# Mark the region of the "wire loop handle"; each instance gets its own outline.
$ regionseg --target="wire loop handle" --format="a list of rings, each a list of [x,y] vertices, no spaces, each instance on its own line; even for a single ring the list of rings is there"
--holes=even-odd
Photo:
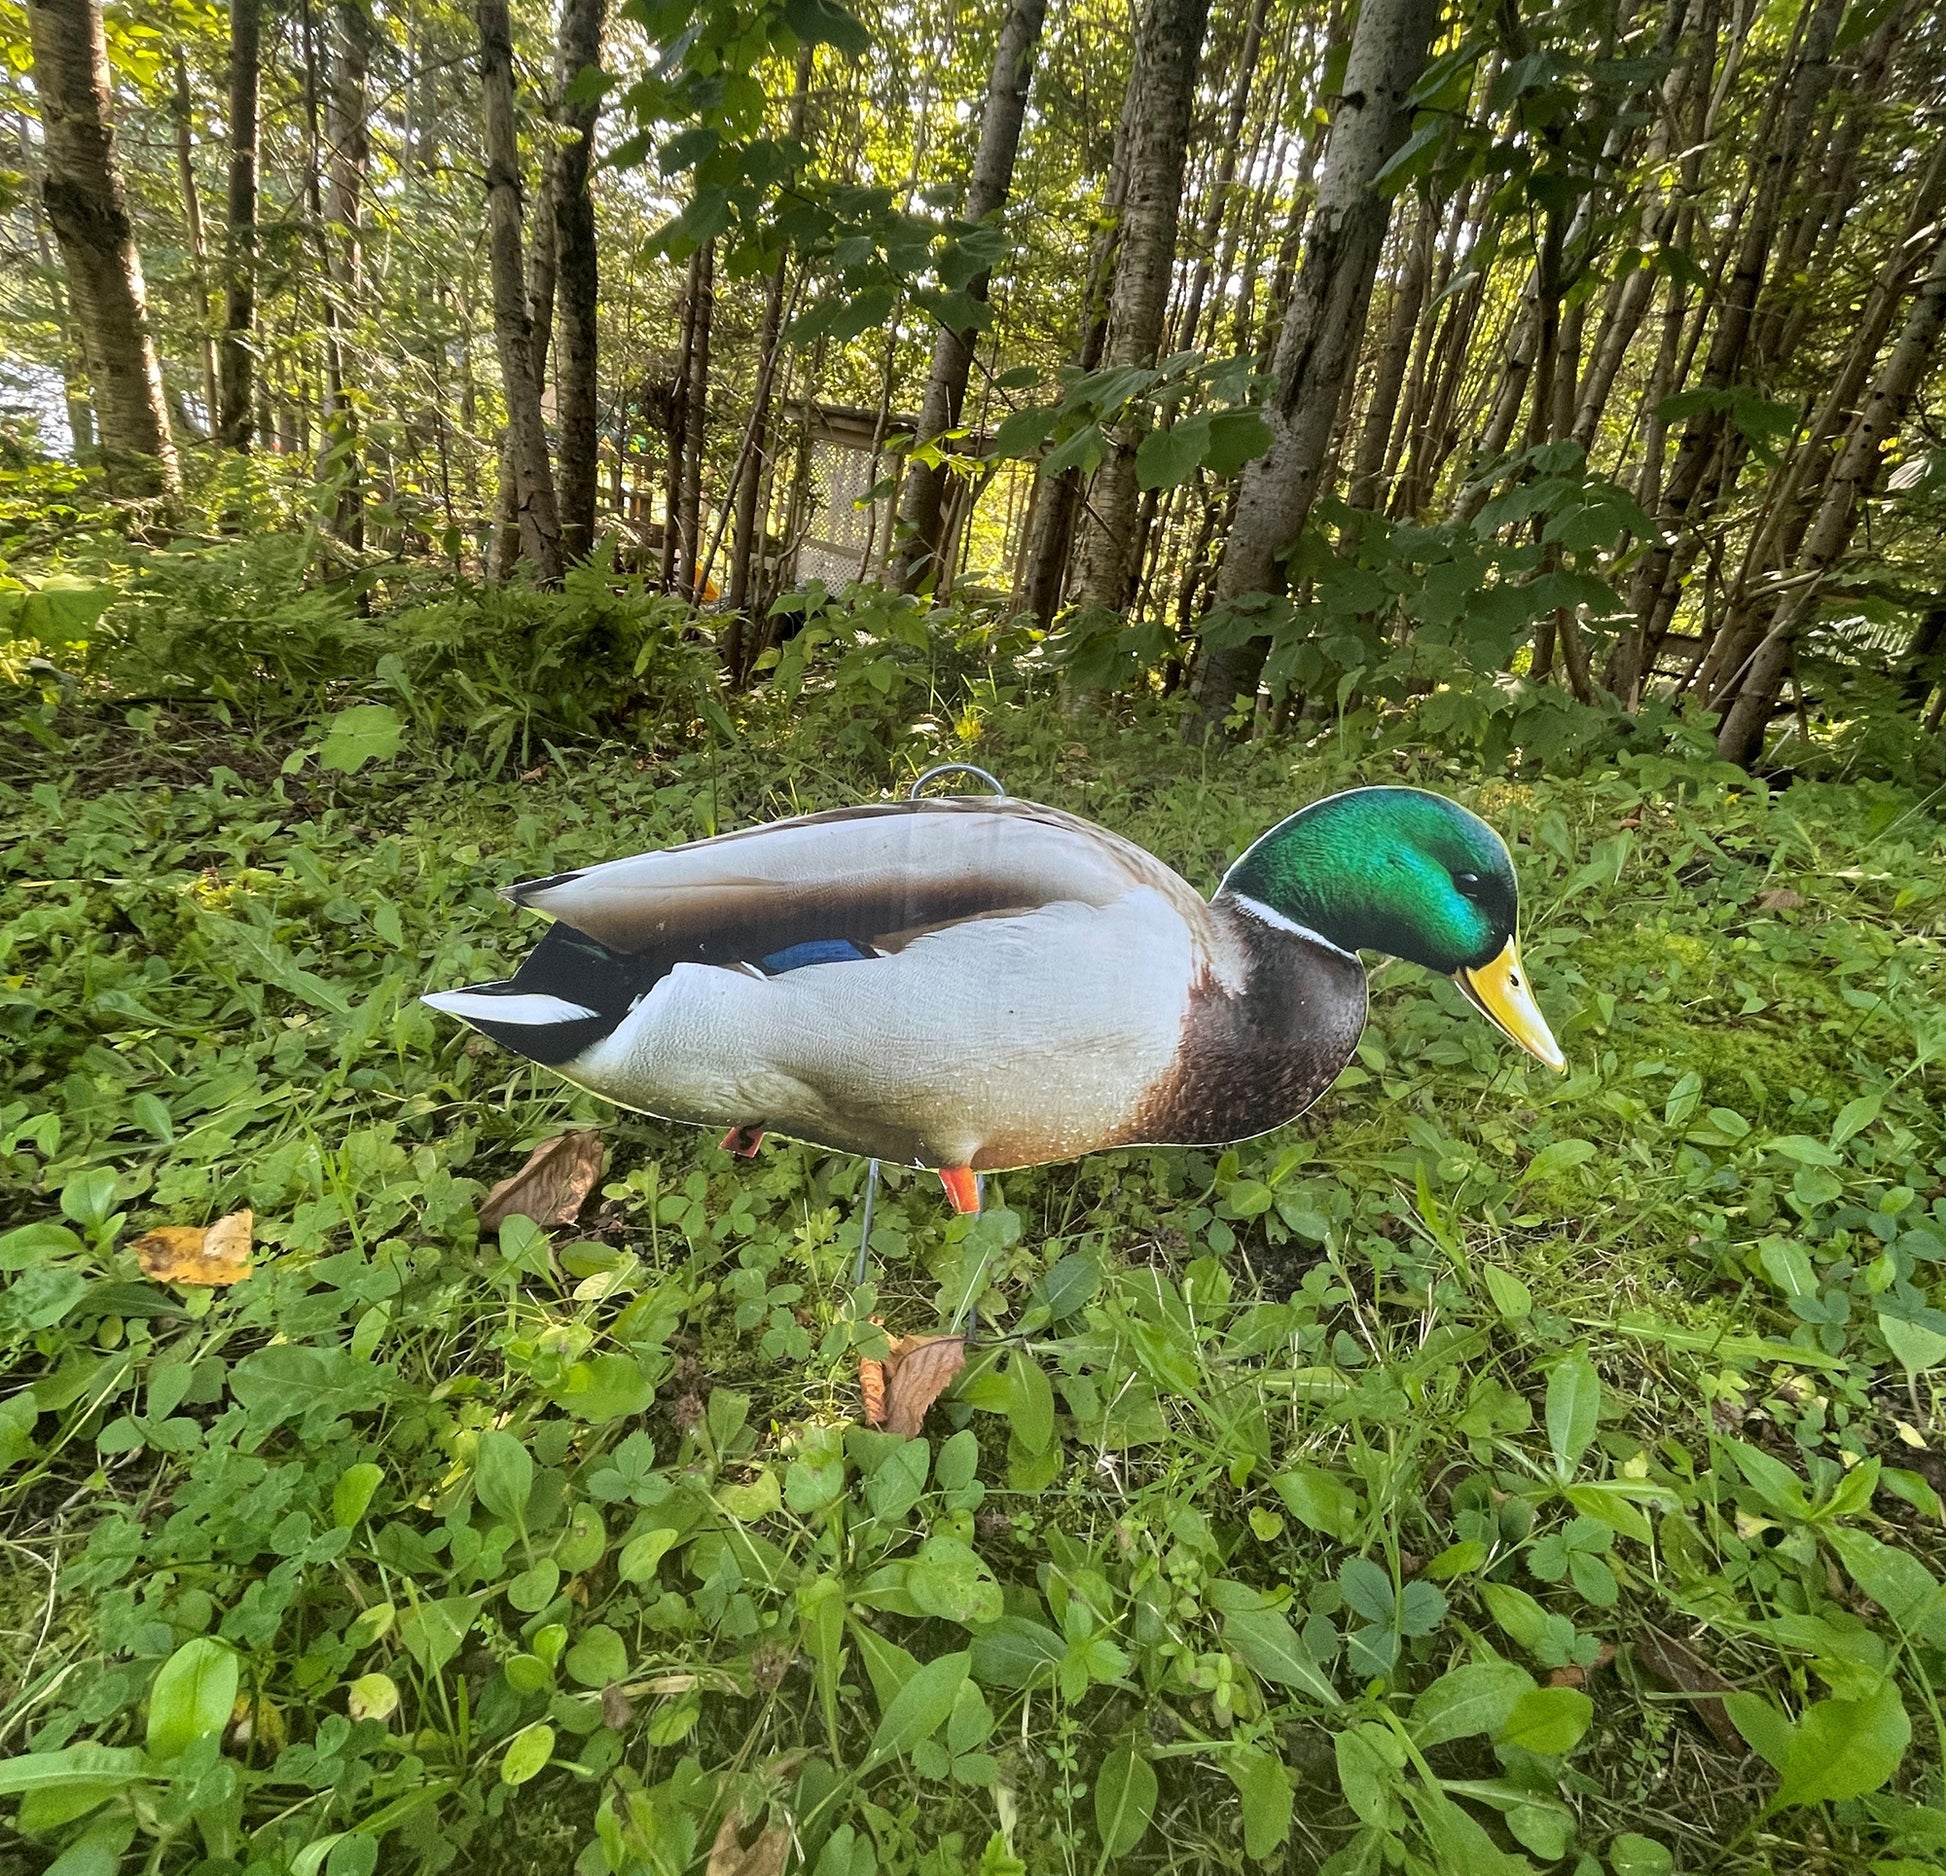
[[[1003,799],[1008,798],[1004,785],[986,769],[967,762],[950,762],[932,766],[915,778],[908,789],[908,800],[917,800],[928,783],[942,776],[955,773],[974,776],[986,784],[995,796]]]

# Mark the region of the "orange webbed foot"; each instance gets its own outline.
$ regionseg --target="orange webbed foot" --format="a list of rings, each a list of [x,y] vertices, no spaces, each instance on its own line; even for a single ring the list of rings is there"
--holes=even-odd
[[[982,1209],[979,1176],[969,1166],[950,1166],[939,1169],[939,1175],[949,1201],[956,1212],[963,1214],[976,1214]]]
[[[751,1158],[756,1155],[764,1136],[764,1128],[754,1126],[738,1126],[730,1129],[720,1141],[720,1149],[742,1158]]]

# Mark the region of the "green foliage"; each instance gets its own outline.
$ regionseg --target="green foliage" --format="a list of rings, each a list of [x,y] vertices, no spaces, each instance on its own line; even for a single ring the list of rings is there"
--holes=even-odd
[[[1491,777],[1396,719],[1348,718],[1314,750],[1182,751],[1161,713],[1068,714],[1038,694],[1032,648],[984,618],[870,595],[808,600],[767,687],[733,698],[705,685],[675,616],[610,572],[561,597],[458,598],[360,621],[275,689],[261,647],[232,651],[228,726],[113,693],[180,639],[180,596],[117,599],[72,683],[10,706],[36,726],[1,757],[0,1008],[11,1072],[0,1102],[3,1625],[33,1643],[6,1672],[0,1796],[29,1861],[179,1871],[694,1870],[731,1809],[794,1831],[813,1873],[1033,1869],[1194,1855],[1205,1868],[1569,1869],[1878,1867],[1946,1836],[1928,1779],[1946,1605],[1931,1458],[1946,1222],[1938,823],[1889,788],[1763,785],[1676,749],[1628,749],[1581,775]],[[1461,793],[1508,833],[1524,887],[1529,968],[1574,1067],[1560,1082],[1523,1068],[1445,983],[1387,968],[1357,1057],[1311,1120],[1226,1152],[1135,1149],[995,1182],[982,1219],[953,1219],[924,1182],[887,1168],[867,1287],[853,1293],[860,1167],[787,1143],[736,1163],[701,1135],[622,1115],[466,1039],[415,1003],[418,990],[500,973],[530,942],[493,890],[514,879],[880,791],[949,756],[1120,827],[1206,885],[1247,839],[1304,799],[1377,775]],[[981,1329],[966,1369],[916,1442],[857,1425],[856,1362],[884,1332],[936,1331],[964,1300]],[[605,1128],[608,1178],[574,1230],[476,1226],[484,1190],[566,1122]],[[217,1293],[148,1282],[132,1239],[251,1207],[254,1274]],[[1726,1679],[1748,1766],[1655,1679],[1646,1631],[1679,1634]],[[356,767],[322,759],[348,714],[379,709],[399,737]],[[525,670],[558,671],[562,702],[530,697],[533,768],[506,727]],[[634,645],[622,669],[550,663],[572,644]]]

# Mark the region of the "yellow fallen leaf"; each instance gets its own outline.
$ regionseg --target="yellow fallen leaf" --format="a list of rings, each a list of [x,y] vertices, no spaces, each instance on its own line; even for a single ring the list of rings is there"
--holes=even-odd
[[[154,1281],[185,1287],[222,1287],[239,1282],[250,1275],[253,1215],[247,1208],[220,1219],[206,1228],[169,1226],[145,1233],[131,1244],[143,1273]]]

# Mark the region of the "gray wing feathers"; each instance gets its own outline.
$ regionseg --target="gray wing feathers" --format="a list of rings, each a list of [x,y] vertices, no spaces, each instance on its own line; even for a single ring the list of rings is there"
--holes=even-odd
[[[1204,904],[1180,877],[1136,845],[1076,817],[1024,801],[949,798],[818,813],[514,887],[508,896],[554,917],[614,949],[714,961],[762,956],[809,938],[850,938],[860,943],[999,911],[1063,902],[1107,906],[1137,885],[1157,890],[1200,925]]]

